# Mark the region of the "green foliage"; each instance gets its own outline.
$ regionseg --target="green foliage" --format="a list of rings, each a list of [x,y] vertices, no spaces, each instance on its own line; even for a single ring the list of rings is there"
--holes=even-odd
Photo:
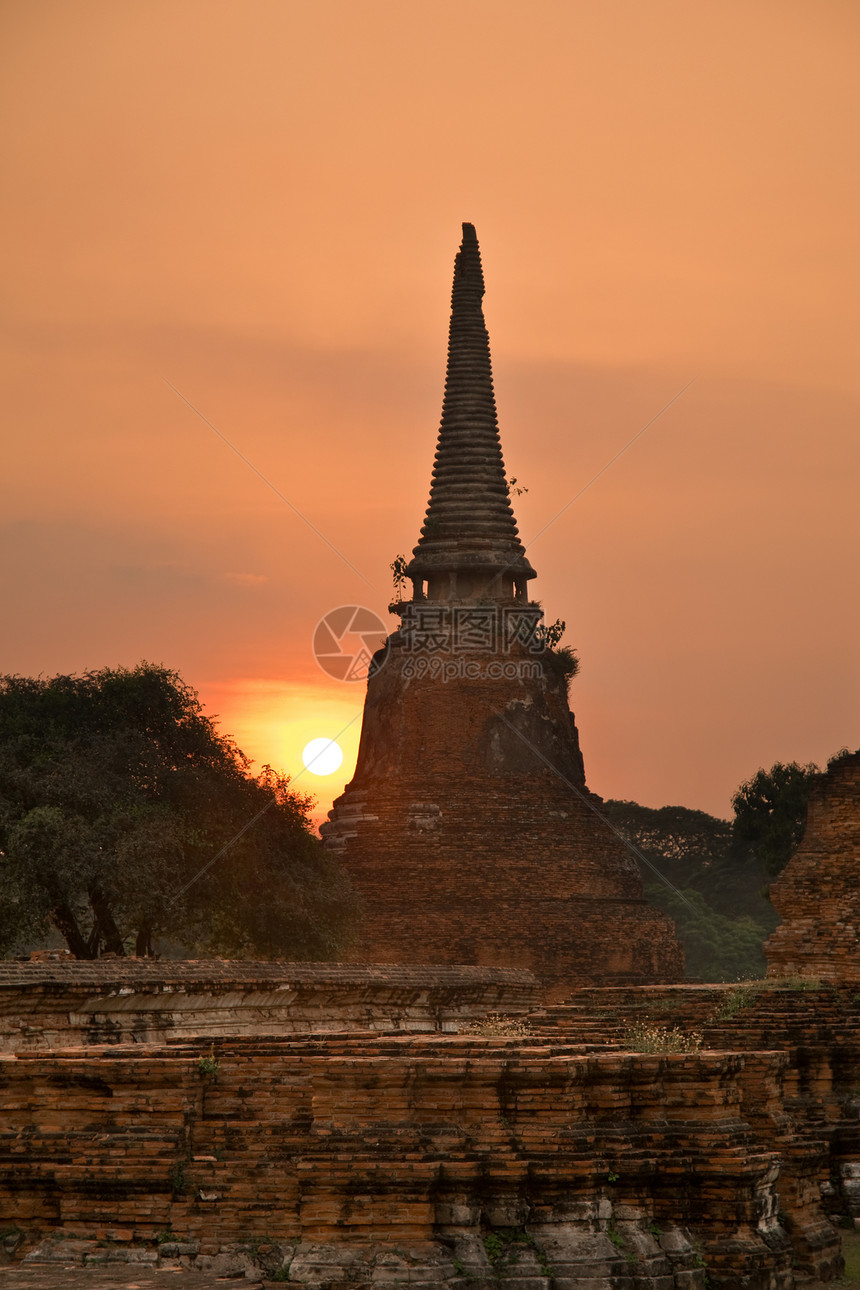
[[[762,944],[772,928],[748,915],[732,918],[716,912],[700,892],[688,886],[683,892],[684,901],[673,891],[652,882],[646,884],[646,894],[649,900],[672,916],[685,953],[686,973],[688,977],[709,981],[729,981],[744,977],[762,977],[766,969]]]
[[[198,1060],[198,1070],[202,1076],[216,1076],[220,1068],[220,1064],[216,1056],[213,1044],[210,1048],[209,1054],[201,1056]]]
[[[542,1271],[545,1275],[550,1275],[543,1254],[538,1250],[534,1238],[522,1228],[499,1228],[484,1236],[483,1243],[490,1263],[494,1267],[516,1255],[517,1247],[526,1247],[535,1251]]]
[[[631,1250],[625,1250],[626,1242],[624,1236],[618,1229],[615,1224],[614,1220],[611,1220],[607,1229],[607,1236],[613,1245],[623,1256],[627,1262],[631,1266],[637,1262],[637,1255]]]
[[[496,1233],[490,1233],[484,1237],[483,1243],[486,1253],[491,1265],[497,1264],[502,1258],[506,1252],[507,1247],[501,1236]]]
[[[609,800],[603,807],[610,819],[656,867],[664,877],[681,890],[691,887],[700,892],[711,909],[730,918],[750,914],[759,922],[769,919],[774,927],[776,919],[771,906],[761,892],[768,879],[749,845],[736,838],[731,822],[694,809],[678,806],[647,808],[634,802]],[[654,873],[645,873],[647,881],[655,881]]]
[[[685,952],[687,977],[711,981],[763,976],[766,967],[761,944],[777,923],[776,913],[761,892],[768,878],[750,846],[737,838],[730,822],[684,807],[647,808],[633,802],[607,801],[603,807],[612,823],[635,844],[645,857],[682,895],[659,880],[651,869],[642,870],[647,898],[673,918]]]
[[[777,988],[800,992],[814,991],[823,988],[834,989],[834,982],[822,982],[821,978],[802,976],[791,976],[789,977],[775,978],[766,984],[768,988]]]
[[[511,477],[507,485],[509,496],[520,496],[529,492],[528,488],[518,484],[518,481],[516,477]]]
[[[711,1015],[711,1021],[729,1020],[740,1012],[754,1005],[762,990],[764,984],[752,983],[745,983],[730,991],[724,996]]]
[[[190,952],[243,956],[331,958],[345,935],[349,916],[345,881],[312,835],[308,815],[312,799],[289,790],[289,779],[268,767],[252,777],[247,757],[205,715],[196,693],[174,672],[145,662],[137,667],[42,679],[0,677],[0,952],[10,953],[57,928],[77,958],[151,952],[155,935],[169,936]]]
[[[603,805],[609,819],[637,848],[666,881],[660,881],[651,869],[642,870],[647,898],[673,918],[685,952],[687,977],[708,981],[730,981],[764,977],[766,966],[762,945],[779,920],[767,896],[768,883],[787,863],[804,833],[809,788],[818,770],[817,766],[776,763],[768,773],[761,769],[738,788],[733,798],[734,821],[726,821],[700,811],[674,806],[652,809],[627,801],[608,801]],[[827,762],[829,771],[851,754],[842,749]]]
[[[760,768],[754,776],[740,785],[731,802],[735,811],[734,830],[737,837],[752,845],[766,873],[774,877],[781,872],[801,841],[805,827],[809,793],[812,781],[819,769],[813,762],[803,766],[795,762],[774,764],[768,772]]]
[[[740,1012],[754,1005],[762,993],[778,990],[786,990],[798,992],[813,991],[831,987],[829,983],[823,983],[819,978],[794,976],[744,981],[735,988],[725,994],[710,1016],[709,1021],[716,1022],[731,1019]]]

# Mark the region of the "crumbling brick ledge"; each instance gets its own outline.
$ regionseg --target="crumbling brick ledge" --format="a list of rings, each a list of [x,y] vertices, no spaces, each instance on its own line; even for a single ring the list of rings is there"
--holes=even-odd
[[[40,1051],[84,1045],[164,1042],[169,1038],[267,1034],[282,1035],[361,1029],[385,1031],[456,1031],[460,1023],[498,1011],[514,1015],[534,1008],[543,994],[539,981],[527,970],[471,966],[348,965],[331,963],[245,962],[232,960],[166,961],[124,958],[79,962],[58,954],[48,961],[0,962],[0,1052]]]
[[[775,1290],[831,1278],[841,1270],[838,1233],[823,1211],[819,1183],[828,1166],[826,1139],[788,1111],[793,1079],[787,1052],[704,1051],[677,1055],[634,1054],[607,1043],[578,1043],[548,1033],[515,1040],[470,1036],[345,1034],[69,1050],[1,1058],[0,1225],[22,1234],[17,1255],[42,1260],[71,1240],[97,1243],[75,1247],[82,1261],[175,1259],[180,1265],[254,1277],[278,1275],[302,1286],[405,1284],[468,1290],[502,1283],[510,1290],[668,1290],[709,1286]]]

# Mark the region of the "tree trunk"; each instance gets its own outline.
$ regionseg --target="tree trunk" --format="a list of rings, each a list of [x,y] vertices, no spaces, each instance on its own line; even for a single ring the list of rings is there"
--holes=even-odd
[[[65,939],[70,950],[76,959],[91,959],[93,955],[86,941],[81,933],[74,915],[67,903],[62,902],[57,904],[50,912],[50,920]]]
[[[93,930],[94,948],[94,954],[98,955],[98,942],[103,936],[104,940],[105,951],[120,956],[125,956],[125,949],[121,935],[115,921],[107,898],[103,890],[97,886],[89,889],[89,900],[95,916],[95,925]]]
[[[146,921],[140,927],[137,934],[135,948],[135,955],[138,957],[147,957],[152,956],[152,925]]]

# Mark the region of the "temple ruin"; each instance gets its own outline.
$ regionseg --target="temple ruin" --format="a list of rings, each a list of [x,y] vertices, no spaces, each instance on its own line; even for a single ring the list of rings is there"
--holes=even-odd
[[[475,228],[467,223],[455,262],[445,390],[430,497],[420,538],[405,572],[412,597],[390,606],[402,619],[369,678],[356,773],[321,828],[326,844],[338,853],[364,903],[364,921],[356,956],[360,962],[457,963],[527,968],[558,990],[578,982],[635,983],[678,980],[682,973],[682,952],[669,919],[646,903],[636,861],[600,814],[601,799],[587,789],[575,720],[567,702],[570,660],[549,646],[541,625],[542,607],[529,598],[528,583],[536,576],[518,535],[500,446],[487,331],[482,310],[484,282]]]
[[[797,1290],[841,1273],[840,1226],[860,1224],[860,1020],[855,986],[797,988],[791,984],[581,988],[564,1004],[541,1006],[529,973],[504,970],[225,963],[151,964],[103,961],[0,964],[0,1260],[55,1267],[60,1285],[73,1267],[110,1267],[133,1282],[141,1269],[192,1269],[211,1278],[272,1279],[303,1287],[406,1285],[445,1290]],[[702,1035],[701,1047],[672,1052],[630,1051],[631,1018],[640,1026]]]
[[[770,888],[770,898],[782,920],[765,944],[769,976],[780,977],[804,974],[822,980],[860,983],[860,751],[840,757],[826,773],[816,778],[811,790],[804,838],[789,863]]]
[[[339,848],[368,908],[363,963],[158,962],[123,958],[76,962],[59,950],[0,965],[0,1258],[4,1285],[66,1285],[77,1269],[105,1269],[111,1284],[166,1283],[186,1269],[198,1284],[286,1282],[301,1290],[409,1285],[414,1290],[802,1290],[835,1280],[844,1270],[840,1235],[860,1231],[859,752],[839,759],[814,787],[805,839],[772,891],[784,921],[767,943],[771,981],[672,985],[681,963],[670,923],[644,904],[634,864],[600,818],[600,800],[588,792],[560,661],[536,633],[541,611],[526,595],[532,576],[510,509],[495,424],[477,242],[467,224],[455,278],[448,385],[430,508],[408,574],[414,584],[386,663],[370,676],[357,774],[333,810],[326,841]]]

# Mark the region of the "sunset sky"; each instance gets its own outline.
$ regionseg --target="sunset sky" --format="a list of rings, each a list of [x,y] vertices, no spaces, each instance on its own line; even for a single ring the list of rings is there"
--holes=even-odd
[[[333,606],[363,604],[387,619],[392,559],[415,545],[426,503],[442,393],[452,266],[464,219],[477,225],[487,282],[486,306],[506,467],[529,491],[514,502],[523,541],[529,542],[684,386],[688,390],[527,549],[548,619],[563,618],[583,664],[572,693],[590,788],[604,796],[698,807],[726,817],[738,781],[776,760],[822,761],[843,745],[858,747],[858,336],[860,192],[860,6],[849,0],[243,0],[6,0],[0,10],[3,290],[3,443],[0,482],[0,671],[47,675],[151,660],[178,669],[249,755],[298,775],[304,742],[342,731],[346,760],[337,776],[297,778],[326,809],[353,769],[364,687],[327,678],[310,652],[314,625]],[[318,536],[189,406],[190,402],[325,538]]]

